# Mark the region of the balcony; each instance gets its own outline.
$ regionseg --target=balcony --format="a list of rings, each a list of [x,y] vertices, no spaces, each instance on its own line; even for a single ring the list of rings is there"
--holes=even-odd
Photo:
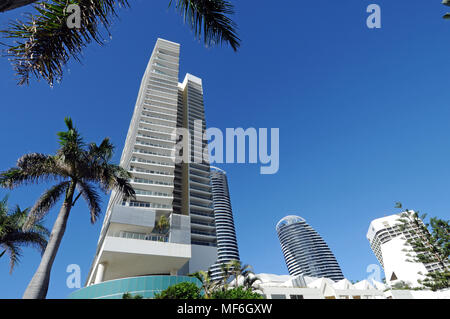
[[[139,276],[149,274],[160,274],[169,273],[173,270],[179,270],[191,257],[191,247],[187,244],[170,243],[163,237],[159,238],[163,241],[152,240],[159,239],[157,235],[144,235],[147,236],[138,239],[132,238],[115,237],[115,235],[107,236],[105,238],[101,252],[99,256],[98,263],[108,265],[103,277],[103,281],[111,280],[131,276]]]
[[[148,234],[142,233],[129,232],[125,231],[119,231],[121,232],[117,232],[110,235],[108,235],[112,237],[123,238],[133,239],[144,240],[155,241],[159,242],[163,242],[167,243],[169,238],[168,235],[164,235],[152,233]]]

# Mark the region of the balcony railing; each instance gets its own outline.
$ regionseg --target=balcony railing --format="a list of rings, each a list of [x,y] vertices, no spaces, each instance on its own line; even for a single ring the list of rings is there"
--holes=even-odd
[[[121,231],[112,234],[111,237],[123,238],[132,239],[144,240],[162,242],[168,242],[168,236],[154,234],[150,234],[138,233]]]

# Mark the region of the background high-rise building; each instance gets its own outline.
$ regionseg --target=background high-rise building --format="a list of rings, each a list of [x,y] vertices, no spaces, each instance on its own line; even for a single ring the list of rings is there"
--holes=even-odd
[[[408,223],[403,231],[400,227],[402,223],[399,221],[402,213],[376,219],[371,222],[367,234],[367,238],[373,251],[384,270],[385,274],[386,282],[391,285],[402,281],[413,287],[420,286],[418,280],[424,279],[424,275],[430,272],[444,270],[439,263],[433,263],[423,264],[425,263],[412,262],[414,252],[405,251],[411,249],[407,244],[407,239],[411,239],[420,236],[420,231],[416,225],[412,223]]]
[[[234,260],[236,261],[240,261],[238,246],[236,236],[234,221],[229,192],[227,177],[225,171],[215,167],[211,167],[211,180],[215,220],[217,237],[218,260],[211,268],[211,279],[218,280],[222,278],[222,270],[221,265],[226,264]]]
[[[276,226],[276,230],[279,238],[282,250],[289,273],[292,276],[300,275],[316,277],[325,277],[336,281],[344,278],[341,270],[335,257],[321,236],[310,226],[306,222],[302,217],[290,215],[292,216],[287,216],[280,220]]]
[[[120,162],[132,175],[131,183],[136,193],[136,199],[123,198],[121,194],[113,192],[109,201],[94,260],[87,281],[87,285],[97,284],[107,281],[140,276],[179,276],[207,269],[217,261],[217,244],[208,159],[203,157],[207,153],[207,142],[202,138],[205,127],[202,80],[187,73],[183,83],[178,83],[180,45],[172,42],[158,39],[143,77]],[[180,151],[177,147],[180,143],[190,141],[190,137],[194,137],[194,141]],[[178,163],[176,155],[182,155],[190,160]],[[189,131],[189,137],[181,131]]]

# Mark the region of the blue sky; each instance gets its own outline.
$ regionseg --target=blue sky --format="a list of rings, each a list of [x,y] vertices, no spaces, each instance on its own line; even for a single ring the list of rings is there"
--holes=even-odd
[[[50,88],[43,82],[32,81],[29,86],[17,87],[11,66],[6,58],[0,58],[0,104],[2,112],[0,130],[0,171],[13,166],[17,158],[28,152],[53,153],[57,147],[56,132],[64,129],[63,117],[71,116],[86,140],[99,142],[108,135],[117,148],[115,159],[119,160],[141,79],[156,39],[161,37],[181,44],[180,78],[187,72],[203,78],[207,126],[224,129],[230,127],[280,128],[280,171],[274,175],[259,175],[259,165],[227,164],[220,166],[228,172],[231,196],[242,262],[252,264],[256,272],[283,274],[287,272],[275,230],[277,221],[288,214],[300,215],[323,236],[335,254],[346,277],[353,280],[365,279],[367,265],[377,263],[365,237],[370,220],[396,212],[394,202],[401,201],[406,207],[448,219],[450,208],[450,91],[448,87],[450,42],[450,22],[440,19],[447,9],[438,2],[398,0],[298,1],[281,6],[265,0],[254,3],[236,2],[236,18],[243,42],[238,54],[226,47],[204,48],[173,10],[167,8],[168,1],[131,1],[133,8],[120,11],[120,19],[112,28],[112,39],[102,47],[92,44],[86,49],[82,65],[70,62],[62,83]],[[70,264],[80,265],[84,283],[94,255],[102,219],[95,225],[90,224],[87,208],[81,201],[72,211],[66,233],[53,267],[48,298],[65,298],[72,291],[66,287],[66,267]],[[20,298],[39,263],[40,255],[28,247],[13,274],[9,275],[7,258],[0,259],[0,298]],[[0,190],[0,196],[10,193],[10,203],[30,207],[44,189],[45,185],[21,187],[13,191]],[[380,4],[382,12],[382,29],[371,30],[366,27],[366,7],[372,3]],[[19,16],[17,12],[0,15],[0,27],[4,27],[8,20]],[[51,229],[57,208],[48,215],[46,223]]]

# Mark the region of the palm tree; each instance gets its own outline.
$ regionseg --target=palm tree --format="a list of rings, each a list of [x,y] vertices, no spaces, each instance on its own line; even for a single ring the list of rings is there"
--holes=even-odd
[[[21,246],[33,246],[43,253],[47,244],[47,239],[49,235],[49,231],[43,226],[42,221],[38,221],[31,226],[28,230],[22,230],[30,209],[21,210],[19,206],[16,206],[10,213],[8,209],[7,197],[5,196],[0,202],[0,248],[0,257],[2,257],[7,251],[10,259],[10,273],[12,273],[14,267],[19,261],[22,254]]]
[[[49,283],[51,268],[65,231],[68,218],[72,208],[82,195],[90,210],[90,218],[93,224],[101,212],[100,198],[95,186],[97,184],[105,193],[112,189],[116,189],[126,197],[135,196],[134,191],[129,182],[130,174],[124,169],[119,166],[110,163],[114,147],[106,137],[99,146],[92,142],[87,146],[69,118],[65,118],[67,131],[58,133],[60,146],[55,155],[49,155],[33,153],[22,156],[17,162],[17,167],[12,168],[0,174],[0,185],[11,188],[30,183],[36,183],[48,181],[57,181],[57,184],[45,191],[32,207],[24,227],[29,230],[36,220],[40,220],[62,197],[63,203],[53,227],[50,237],[39,266],[24,294],[23,298],[41,299],[46,297]],[[78,189],[78,195],[74,195]]]
[[[246,264],[242,265],[240,261],[238,260],[231,260],[229,264],[229,268],[231,272],[235,279],[234,278],[235,283],[235,287],[236,289],[239,285],[239,279],[241,276],[245,279],[251,274],[253,274],[252,268],[250,265]]]
[[[189,275],[189,276],[197,278],[201,282],[203,291],[204,291],[204,295],[205,299],[210,299],[213,292],[218,288],[220,283],[216,282],[211,279],[211,271],[208,271],[208,272],[200,270],[200,271],[194,273]]]
[[[38,79],[42,78],[52,85],[56,81],[61,81],[63,74],[63,68],[71,58],[80,61],[82,51],[92,40],[102,46],[105,41],[99,26],[103,25],[108,34],[113,19],[117,17],[116,7],[129,7],[129,0],[42,0],[32,5],[38,14],[29,14],[25,21],[11,21],[7,30],[1,31],[6,39],[10,39],[11,44],[6,44],[7,54],[11,59],[15,70],[19,78],[18,85],[28,84],[30,75],[34,75]],[[207,46],[218,44],[227,43],[236,51],[240,45],[240,40],[236,32],[236,24],[228,17],[234,13],[233,5],[226,0],[169,0],[169,7],[174,4],[176,10],[184,17],[184,21],[193,31],[196,38],[202,38]],[[31,4],[38,0],[2,0],[0,4],[0,13]],[[67,10],[69,5],[78,4],[80,28],[69,27],[68,21],[72,19],[73,12]]]
[[[255,275],[252,273],[250,274],[248,274],[244,279],[243,285],[247,290],[254,291],[259,289],[258,285],[257,284],[255,288],[255,283],[261,279],[259,278]]]
[[[161,215],[161,216],[156,224],[156,227],[155,227],[158,231],[160,233],[164,233],[170,227],[170,223],[168,219],[165,215]]]

